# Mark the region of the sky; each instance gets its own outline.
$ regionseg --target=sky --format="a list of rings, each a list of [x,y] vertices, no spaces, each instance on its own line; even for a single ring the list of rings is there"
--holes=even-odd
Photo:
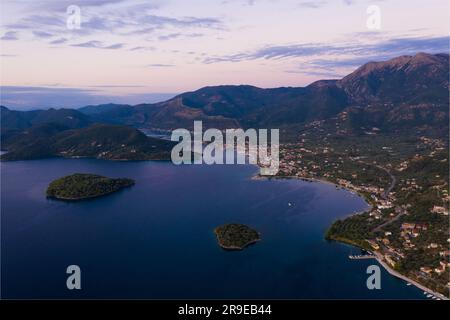
[[[248,84],[260,87],[305,86],[317,80],[341,78],[366,62],[385,60],[396,56],[421,52],[440,53],[449,51],[450,9],[449,0],[272,0],[2,0],[0,4],[0,64],[1,104],[16,109],[74,107],[111,102],[134,104],[162,101],[182,92],[195,90],[205,86],[229,84]]]

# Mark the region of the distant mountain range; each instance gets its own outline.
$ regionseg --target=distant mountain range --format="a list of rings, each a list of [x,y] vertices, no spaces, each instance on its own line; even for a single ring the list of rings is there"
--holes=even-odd
[[[194,119],[203,120],[206,126],[219,128],[242,127],[276,127],[294,124],[302,124],[317,120],[324,120],[338,115],[345,110],[355,114],[355,118],[368,124],[383,125],[388,129],[395,129],[400,121],[404,127],[447,123],[449,96],[449,55],[419,53],[413,56],[403,56],[384,62],[370,62],[362,66],[352,73],[340,80],[324,80],[315,82],[306,87],[286,87],[270,89],[263,89],[246,85],[205,87],[193,92],[183,93],[167,101],[155,104],[143,104],[134,106],[113,104],[85,107],[78,110],[96,121],[130,125],[138,127],[168,129],[183,127],[191,128]]]
[[[25,152],[24,146],[31,150],[30,142],[37,137],[47,142],[51,138],[56,147],[43,153],[55,154],[67,151],[69,141],[83,144],[83,152],[74,151],[72,155],[92,154],[82,140],[98,143],[99,127],[114,136],[114,132],[124,130],[120,125],[138,128],[171,130],[177,128],[193,128],[193,120],[203,120],[204,126],[222,129],[242,127],[269,128],[273,127],[294,128],[308,127],[311,123],[320,122],[345,129],[348,134],[358,134],[367,127],[374,127],[387,133],[439,130],[447,134],[449,117],[449,55],[419,53],[413,56],[403,56],[384,62],[369,62],[340,80],[321,80],[304,87],[286,87],[267,89],[246,85],[205,87],[193,92],[186,92],[164,102],[153,104],[128,105],[111,104],[88,106],[77,109],[56,109],[29,111],[14,111],[1,106],[1,119],[2,149],[20,149],[20,155]],[[123,144],[121,139],[131,136],[139,140],[143,138],[137,133],[131,131],[106,144]],[[87,129],[97,123],[110,124],[102,127],[95,126],[93,130]],[[121,156],[116,149],[112,158]],[[138,146],[146,146],[139,141]],[[54,142],[61,139],[66,142]]]
[[[92,124],[91,118],[83,113],[73,109],[51,109],[45,110],[19,111],[11,110],[1,105],[1,127],[2,131],[13,130],[21,130],[29,128],[33,126],[49,123],[56,123],[64,126],[68,128],[78,128],[87,126]]]

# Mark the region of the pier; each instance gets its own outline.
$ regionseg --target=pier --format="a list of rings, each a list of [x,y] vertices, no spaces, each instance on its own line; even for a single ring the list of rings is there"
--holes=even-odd
[[[376,259],[376,256],[374,255],[349,255],[349,259],[355,260],[364,259]]]

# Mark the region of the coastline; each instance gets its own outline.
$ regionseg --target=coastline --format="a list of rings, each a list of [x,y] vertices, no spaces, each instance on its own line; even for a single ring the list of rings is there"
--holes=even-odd
[[[368,202],[367,197],[363,194],[362,194],[355,190],[341,186],[331,181],[325,179],[315,178],[296,176],[269,176],[267,177],[257,174],[253,176],[252,175],[251,180],[267,180],[276,179],[280,180],[287,179],[292,179],[299,180],[307,182],[317,182],[332,185],[338,189],[343,189],[364,199],[368,206],[367,209],[351,213],[346,216],[351,216],[365,213],[370,211],[375,208]]]
[[[130,187],[134,185],[134,182],[133,184],[123,187],[117,190],[114,190],[109,192],[103,193],[96,195],[80,197],[72,197],[52,196],[46,196],[47,199],[62,201],[75,202],[84,200],[88,200],[105,196],[109,195]]]
[[[225,250],[232,251],[240,251],[248,247],[249,246],[254,244],[260,241],[262,239],[259,239],[255,240],[248,242],[241,247],[235,246],[226,246],[222,244],[219,240],[217,241],[220,247]]]
[[[39,160],[55,158],[70,159],[92,159],[109,161],[124,162],[128,162],[137,161],[141,162],[146,161],[170,161],[170,156],[166,157],[144,158],[135,159],[119,158],[110,158],[91,156],[74,156],[56,155],[52,155],[50,156],[43,157],[28,159],[7,159],[7,160],[0,158],[0,163],[3,162],[26,161]],[[7,154],[7,151],[0,151],[0,156],[3,155]]]
[[[258,238],[247,242],[241,246],[227,246],[223,244],[220,238],[219,233],[217,230],[219,228],[215,228],[214,231],[218,244],[222,249],[230,251],[240,251],[251,245],[252,245],[260,241],[261,239],[259,231],[258,233]]]
[[[401,274],[390,267],[385,263],[380,253],[374,252],[375,256],[375,258],[379,264],[383,266],[388,273],[393,276],[403,280],[409,283],[410,283],[418,288],[443,300],[450,300],[450,299],[446,297],[442,294],[434,291],[428,288],[414,280],[411,279],[406,276]]]
[[[391,275],[407,282],[422,290],[443,300],[450,300],[450,298],[448,298],[442,294],[434,291],[431,289],[406,276],[401,274],[393,269],[385,263],[381,254],[377,252],[374,252],[375,258],[380,265]],[[362,197],[363,199],[367,200],[366,197],[355,190],[340,186],[331,181],[323,179],[297,176],[262,176],[257,173],[251,177],[251,180],[291,179],[295,179],[310,182],[318,182],[330,184],[348,191]],[[351,241],[337,240],[333,239],[332,241],[336,241],[362,249],[366,249],[359,246]],[[373,206],[368,203],[369,207],[368,209],[348,215],[355,215],[364,213],[373,209]]]

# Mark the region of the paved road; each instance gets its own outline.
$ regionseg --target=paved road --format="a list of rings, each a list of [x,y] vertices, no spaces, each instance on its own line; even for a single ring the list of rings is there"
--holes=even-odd
[[[383,193],[381,197],[386,200],[388,196],[394,187],[397,181],[396,177],[388,170],[387,169],[383,167],[378,165],[375,165],[374,166],[386,172],[389,176],[391,180],[391,182],[389,186]],[[374,165],[372,164],[363,161],[360,161],[358,162],[366,165]]]
[[[387,200],[390,192],[391,192],[395,185],[397,181],[396,177],[388,170],[385,168],[380,166],[376,166],[380,169],[384,171],[390,176],[391,180],[391,182],[388,188],[383,192],[382,197],[383,199]],[[388,225],[399,219],[402,216],[406,214],[406,210],[402,209],[402,211],[396,216],[373,229],[374,232],[376,232]]]
[[[384,171],[390,176],[391,182],[389,186],[384,192],[382,195],[383,200],[384,199],[387,199],[388,196],[390,192],[391,192],[395,185],[397,181],[396,177],[388,170],[385,168],[380,166],[376,166],[380,169]]]
[[[397,220],[402,216],[406,214],[406,210],[403,210],[402,208],[402,210],[398,215],[391,219],[387,221],[373,229],[373,232],[377,232],[378,231],[384,227],[392,223]]]

